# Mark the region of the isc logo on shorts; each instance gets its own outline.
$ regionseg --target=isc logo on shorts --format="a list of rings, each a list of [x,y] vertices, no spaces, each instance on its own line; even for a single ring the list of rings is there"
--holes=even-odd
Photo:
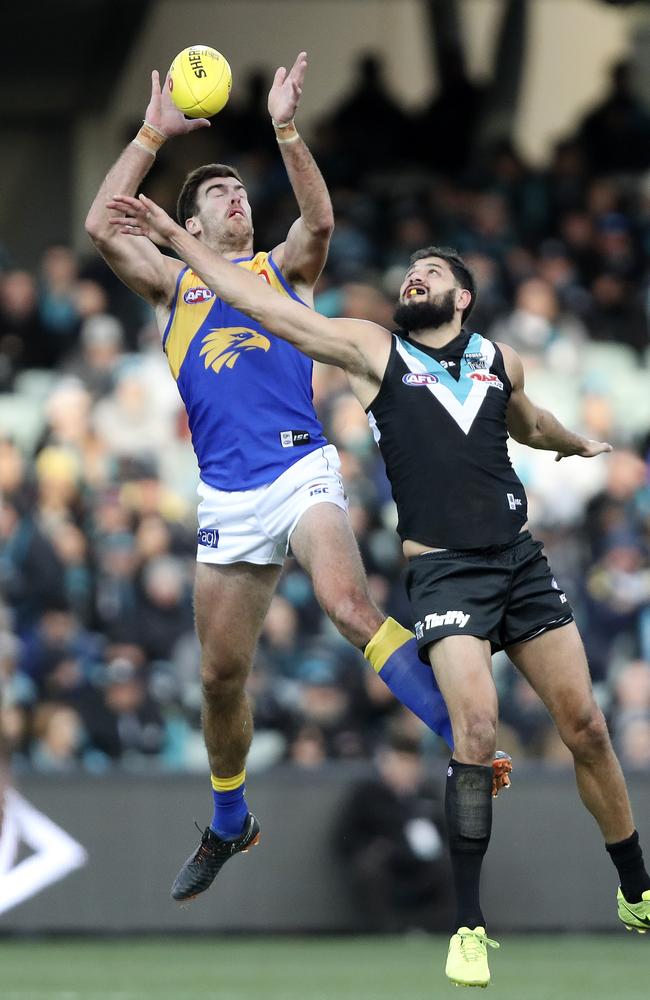
[[[219,541],[219,531],[216,529],[199,529],[197,535],[197,541],[198,545],[205,547],[217,548]]]
[[[202,303],[208,301],[214,297],[214,292],[208,288],[202,286],[190,288],[186,291],[183,296],[184,301],[188,304]]]
[[[416,373],[410,372],[402,376],[402,381],[406,386],[415,387],[425,386],[438,383],[439,379],[437,376],[429,373]]]

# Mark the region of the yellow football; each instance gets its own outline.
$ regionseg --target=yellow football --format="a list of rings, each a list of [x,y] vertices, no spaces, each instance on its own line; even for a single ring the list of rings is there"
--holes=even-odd
[[[168,80],[169,92],[174,105],[190,118],[211,117],[217,113],[225,106],[230,94],[232,79],[231,69],[223,55],[213,48],[205,45],[195,45],[184,49],[175,57],[169,69]]]

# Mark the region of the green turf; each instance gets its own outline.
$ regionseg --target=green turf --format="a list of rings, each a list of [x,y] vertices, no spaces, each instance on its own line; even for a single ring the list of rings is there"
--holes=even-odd
[[[400,938],[274,938],[101,940],[0,940],[0,995],[3,1000],[219,1000],[435,1000],[439,997],[464,997],[443,977],[447,939],[423,937]],[[609,936],[502,936],[500,953],[491,952],[492,983],[489,992],[468,994],[500,1000],[647,1000],[650,995],[650,940],[622,933]]]

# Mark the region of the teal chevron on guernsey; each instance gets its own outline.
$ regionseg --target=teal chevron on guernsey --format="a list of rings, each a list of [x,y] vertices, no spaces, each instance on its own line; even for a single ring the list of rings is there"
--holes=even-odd
[[[497,378],[484,377],[488,375],[495,355],[494,344],[474,332],[470,337],[460,362],[459,379],[455,379],[443,365],[410,342],[396,336],[396,349],[403,361],[414,374],[435,376],[416,391],[429,391],[445,409],[465,434],[469,433],[488,391],[504,387]]]

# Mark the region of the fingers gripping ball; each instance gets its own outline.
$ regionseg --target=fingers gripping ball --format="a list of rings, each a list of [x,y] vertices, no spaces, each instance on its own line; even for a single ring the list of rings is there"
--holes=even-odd
[[[226,59],[216,49],[203,45],[194,45],[183,50],[173,59],[168,76],[168,85],[171,98],[176,107],[190,118],[209,117],[215,115],[225,106],[230,94],[232,79],[231,69]]]

